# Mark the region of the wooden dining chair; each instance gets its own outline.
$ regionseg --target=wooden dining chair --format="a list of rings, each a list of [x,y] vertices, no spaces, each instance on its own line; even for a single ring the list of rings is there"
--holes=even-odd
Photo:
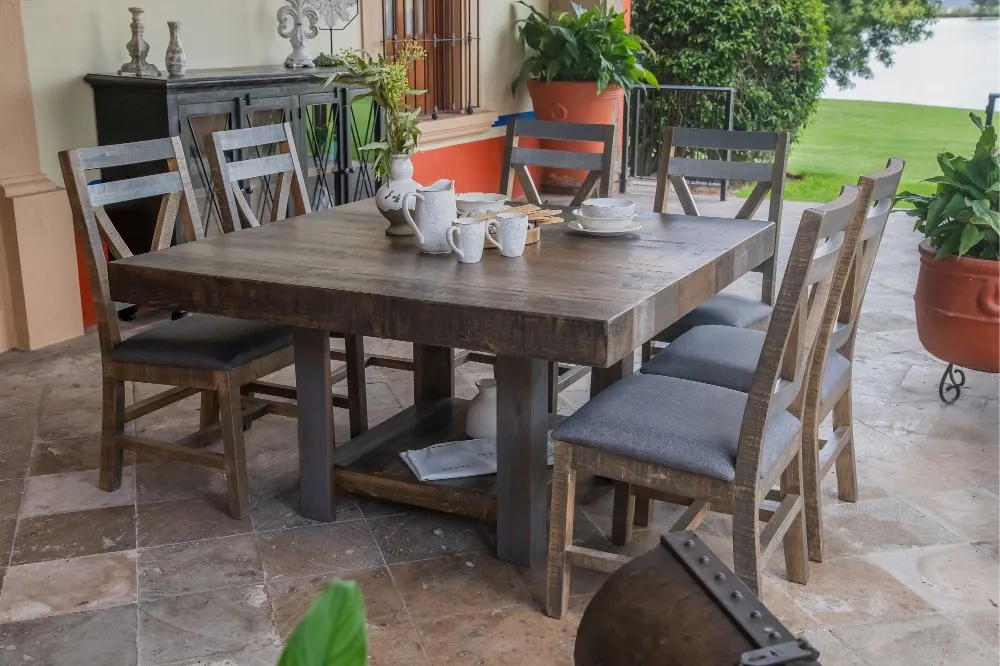
[[[508,122],[500,182],[500,193],[512,197],[515,177],[521,185],[529,203],[543,206],[543,201],[528,167],[556,168],[588,171],[587,175],[574,195],[571,205],[577,206],[590,196],[596,186],[599,197],[608,197],[610,192],[615,130],[614,125],[571,123],[516,118]],[[587,142],[603,144],[601,153],[583,152],[569,148],[560,149],[523,147],[519,143],[526,138],[533,140],[553,140],[573,142]]]
[[[262,222],[277,222],[291,215],[306,215],[312,212],[290,124],[285,123],[222,131],[213,134],[209,157],[216,193],[219,198],[222,222],[226,232],[259,226]],[[331,350],[330,359],[346,363],[333,377],[334,384],[347,379],[347,395],[334,395],[334,405],[349,409],[351,437],[355,437],[368,430],[365,369],[371,365],[412,371],[413,363],[410,359],[371,354],[365,355],[363,336],[331,333],[331,337],[344,339],[345,351]],[[294,389],[273,383],[257,381],[247,388],[252,394],[294,398]]]
[[[110,291],[103,242],[114,259],[133,256],[121,233],[104,210],[107,205],[154,197],[161,199],[151,250],[169,248],[179,213],[187,240],[201,240],[203,231],[180,139],[175,138],[65,151],[59,156],[72,210],[76,235],[84,254],[96,308],[102,360],[103,391],[100,487],[106,491],[116,490],[122,483],[123,455],[125,450],[222,469],[227,479],[229,515],[237,519],[244,517],[248,506],[248,478],[243,429],[245,424],[269,412],[267,405],[249,402],[245,409],[240,387],[292,364],[292,330],[284,327],[214,316],[195,314],[155,325],[123,340]],[[202,421],[199,431],[174,443],[125,434],[125,424],[200,392],[202,396]],[[164,161],[168,170],[164,173],[88,185],[87,171]],[[125,400],[126,382],[141,382],[174,387],[126,407]],[[222,433],[223,453],[200,449]]]
[[[892,158],[883,170],[861,176],[857,185],[860,193],[855,222],[850,227],[841,258],[833,279],[822,319],[818,324],[810,364],[809,382],[805,394],[803,429],[805,500],[810,559],[822,562],[822,505],[820,485],[827,474],[836,469],[840,500],[854,502],[857,498],[852,415],[851,379],[854,345],[861,305],[904,166],[904,161]],[[749,390],[763,344],[763,332],[719,326],[699,326],[683,334],[640,369],[642,373],[668,376],[709,383],[744,392]],[[637,524],[648,524],[649,502],[640,492],[636,499]],[[823,441],[819,433],[820,425],[832,414],[832,438]]]
[[[766,334],[765,344],[748,393],[673,377],[642,375],[623,378],[591,400],[554,430],[555,464],[552,484],[546,613],[559,618],[567,609],[571,565],[611,572],[629,558],[581,547],[573,544],[574,491],[577,473],[608,477],[626,488],[623,496],[616,492],[615,512],[625,510],[631,523],[632,485],[670,496],[688,498],[691,504],[670,531],[694,530],[710,509],[732,514],[735,572],[758,595],[762,566],[782,543],[788,579],[805,584],[808,578],[802,480],[801,399],[807,380],[809,335],[816,318],[816,303],[825,299],[859,195],[855,187],[847,187],[835,202],[804,211]],[[780,482],[777,510],[759,530],[758,513],[766,492]]]
[[[500,193],[512,197],[515,178],[521,185],[530,204],[545,205],[528,167],[560,168],[586,170],[588,174],[574,195],[571,206],[579,206],[596,189],[599,197],[608,197],[610,193],[615,131],[614,125],[570,123],[518,118],[508,122],[500,181]],[[591,370],[585,366],[551,363],[550,367],[549,388],[549,411],[556,414],[558,407],[558,397],[561,391],[575,383]],[[519,142],[525,138],[532,140],[551,140],[602,143],[602,151],[598,153],[583,152],[567,148],[561,149],[522,147]]]
[[[735,294],[720,293],[699,306],[643,346],[642,360],[647,362],[654,352],[654,342],[670,342],[685,331],[697,325],[721,325],[748,328],[764,328],[770,315],[774,297],[776,266],[787,161],[788,134],[778,132],[752,132],[668,127],[664,132],[660,151],[654,207],[657,213],[666,213],[670,190],[674,190],[685,215],[701,215],[687,179],[735,180],[755,183],[753,190],[735,215],[736,219],[752,219],[766,198],[768,202],[767,219],[775,224],[774,248],[770,258],[753,270],[762,274],[762,290],[760,300]],[[771,161],[740,162],[718,158],[733,151],[758,155],[771,154]],[[679,150],[687,156],[678,156]]]

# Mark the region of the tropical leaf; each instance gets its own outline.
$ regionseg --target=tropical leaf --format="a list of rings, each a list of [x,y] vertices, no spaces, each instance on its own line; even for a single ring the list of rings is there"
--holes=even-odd
[[[356,582],[337,580],[332,583],[313,603],[289,639],[277,666],[365,666],[367,662],[367,648],[365,612],[360,588]]]

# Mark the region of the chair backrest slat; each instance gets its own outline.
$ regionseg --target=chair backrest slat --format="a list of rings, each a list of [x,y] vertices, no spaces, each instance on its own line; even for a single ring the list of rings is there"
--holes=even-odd
[[[682,147],[721,150],[752,151],[774,152],[775,148],[782,140],[782,134],[773,132],[756,132],[676,127],[673,130],[673,147]]]
[[[201,221],[181,142],[178,137],[133,143],[63,151],[59,156],[68,196],[73,211],[74,227],[79,242],[82,247],[97,314],[98,330],[102,352],[106,356],[121,340],[115,304],[110,293],[104,244],[114,259],[130,257],[133,253],[105,209],[106,205],[159,196],[161,200],[149,251],[164,249],[172,244],[178,213],[181,217],[185,237],[188,241],[201,239]],[[165,160],[167,169],[164,173],[114,181],[89,183],[87,172],[103,168],[128,166]]]
[[[766,132],[744,132],[674,127],[667,127],[663,134],[658,163],[657,183],[654,201],[654,212],[666,213],[671,186],[675,189],[685,214],[698,215],[698,209],[691,194],[686,178],[729,181],[734,180],[756,182],[755,187],[735,216],[739,219],[749,219],[754,216],[770,192],[767,219],[776,225],[775,242],[772,258],[753,270],[763,273],[762,301],[773,304],[776,282],[775,259],[778,251],[785,176],[787,164],[788,135],[784,133]],[[771,162],[739,162],[721,158],[723,152],[728,159],[730,151],[773,153]],[[702,158],[699,152],[714,151],[715,157]],[[681,156],[676,154],[678,148],[686,150],[688,154]]]
[[[263,222],[272,222],[286,219],[290,207],[293,215],[304,215],[312,212],[290,124],[285,123],[212,133],[212,147],[208,152],[224,230],[228,232],[244,228],[258,227]],[[244,194],[240,183],[258,178],[261,180],[261,206],[270,202],[268,219],[262,220]],[[236,153],[231,162],[227,157],[226,152]],[[271,153],[261,153],[269,148]],[[242,157],[240,153],[252,153]]]
[[[668,172],[672,175],[698,179],[719,179],[753,181],[760,183],[770,182],[772,171],[771,165],[766,163],[738,162],[721,160],[701,159],[671,157],[668,166]]]
[[[859,201],[859,192],[854,186],[845,186],[839,198],[832,202],[803,212],[780,287],[756,372],[752,380],[743,421],[737,457],[736,485],[756,493],[760,472],[761,452],[768,420],[780,411],[790,410],[801,418],[801,396],[805,387],[808,356],[830,295],[837,266],[844,264],[841,252],[860,235],[861,220],[857,215],[843,214],[855,210]]]
[[[574,196],[572,204],[577,205],[590,196],[596,185],[600,197],[608,197],[610,191],[615,129],[613,125],[582,124],[532,120],[518,118],[508,122],[499,192],[508,196],[512,195],[515,178],[521,183],[529,202],[539,205],[543,204],[537,188],[527,167],[558,168],[584,170],[589,171],[588,175]],[[604,147],[600,153],[583,152],[578,150],[545,148],[520,148],[520,138],[548,140],[601,143]]]

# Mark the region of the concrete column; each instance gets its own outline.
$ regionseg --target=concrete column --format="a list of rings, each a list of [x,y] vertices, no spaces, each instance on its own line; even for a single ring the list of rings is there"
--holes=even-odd
[[[31,91],[19,0],[0,0],[0,101],[0,352],[11,348],[34,349],[80,335],[83,331],[77,264],[71,213],[65,192],[41,172]]]

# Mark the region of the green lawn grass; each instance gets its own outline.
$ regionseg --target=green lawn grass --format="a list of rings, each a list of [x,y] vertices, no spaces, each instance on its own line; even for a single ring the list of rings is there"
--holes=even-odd
[[[785,196],[790,201],[824,202],[836,198],[843,183],[855,184],[859,175],[884,167],[887,157],[899,157],[906,161],[900,191],[933,192],[934,185],[919,181],[940,174],[936,159],[937,152],[948,151],[958,154],[972,154],[979,133],[968,117],[969,110],[900,104],[833,100],[821,100],[817,111],[791,150],[788,172],[796,177],[787,180]]]

